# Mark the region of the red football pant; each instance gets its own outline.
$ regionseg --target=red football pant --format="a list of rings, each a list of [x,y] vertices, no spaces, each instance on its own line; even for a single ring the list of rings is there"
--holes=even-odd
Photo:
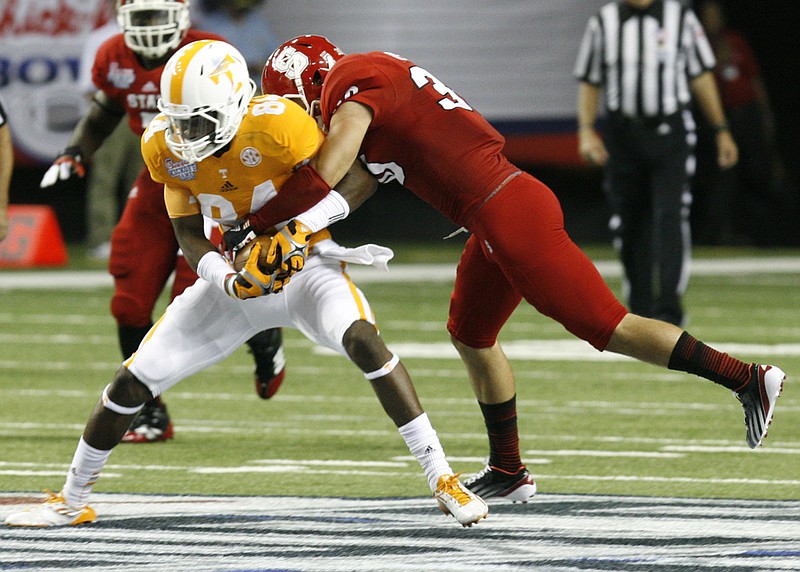
[[[610,290],[591,261],[570,239],[564,228],[562,210],[556,197],[548,187],[527,173],[522,173],[507,183],[504,188],[482,206],[468,226],[472,234],[467,242],[460,261],[450,307],[448,330],[456,339],[470,347],[483,348],[493,346],[501,328],[523,298],[543,314],[559,322],[570,332],[602,351],[627,311]]]
[[[176,273],[170,300],[196,281],[197,276],[182,256],[178,255],[179,247],[165,206],[163,186],[152,181],[145,167],[131,189],[120,221],[112,232],[109,270],[114,278],[115,289],[111,302],[111,310],[119,326],[146,327],[152,323],[152,311],[173,269]]]

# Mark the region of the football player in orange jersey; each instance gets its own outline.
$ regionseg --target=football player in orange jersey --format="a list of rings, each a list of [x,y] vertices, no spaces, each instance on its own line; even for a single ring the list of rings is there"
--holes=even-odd
[[[208,38],[222,40],[218,35],[190,28],[189,0],[118,0],[117,19],[122,31],[101,45],[96,56],[92,72],[93,81],[97,88],[88,111],[75,128],[67,148],[45,174],[40,186],[48,187],[74,176],[84,177],[85,164],[125,116],[133,133],[141,135],[149,122],[158,112],[157,105],[159,80],[166,61],[178,48],[195,40]],[[133,353],[151,326],[153,308],[174,269],[175,277],[170,294],[173,299],[198,278],[181,255],[163,202],[163,185],[152,180],[144,167],[130,192],[120,220],[112,233],[109,269],[114,278],[114,292],[111,302],[111,311],[116,320],[120,347],[125,359]],[[269,398],[277,391],[285,376],[282,338],[279,328],[257,333],[248,343],[256,361],[255,384],[261,398]],[[166,408],[158,396],[147,403],[124,437],[123,442],[142,443],[161,441],[172,438],[174,430]]]
[[[87,498],[109,456],[142,404],[190,375],[224,359],[253,334],[265,328],[290,327],[298,329],[311,340],[350,358],[370,381],[379,400],[424,471],[439,508],[467,527],[484,518],[489,510],[483,500],[463,486],[450,467],[436,433],[421,406],[406,368],[380,338],[368,301],[346,274],[346,261],[383,266],[391,256],[390,250],[372,244],[348,249],[335,243],[326,228],[330,220],[324,216],[301,218],[277,232],[287,238],[303,233],[303,271],[282,289],[260,263],[260,244],[254,246],[243,268],[237,272],[204,234],[204,215],[226,228],[238,225],[253,211],[267,207],[293,172],[315,154],[325,138],[314,120],[298,104],[271,94],[253,98],[255,89],[242,56],[226,42],[199,40],[180,49],[167,63],[161,81],[160,115],[151,122],[142,139],[142,155],[154,180],[165,185],[166,206],[185,257],[201,278],[172,302],[134,354],[122,364],[92,413],[77,448],[62,491],[38,506],[10,515],[5,522],[11,526],[65,526],[96,520]],[[369,196],[377,184],[357,161],[341,184]],[[263,263],[269,268],[290,261],[298,254],[287,248],[268,252]],[[343,200],[334,189],[326,199],[336,213]]]

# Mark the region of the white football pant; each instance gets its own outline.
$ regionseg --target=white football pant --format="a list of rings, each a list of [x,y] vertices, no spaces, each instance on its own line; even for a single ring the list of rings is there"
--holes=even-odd
[[[125,363],[129,370],[157,396],[185,378],[225,359],[255,334],[266,329],[285,327],[297,329],[312,341],[347,356],[342,343],[343,334],[358,319],[375,324],[374,316],[366,298],[345,273],[346,264],[340,260],[310,255],[303,270],[294,275],[281,293],[245,300],[232,299],[216,286],[200,278],[172,302],[144,339],[136,352]]]

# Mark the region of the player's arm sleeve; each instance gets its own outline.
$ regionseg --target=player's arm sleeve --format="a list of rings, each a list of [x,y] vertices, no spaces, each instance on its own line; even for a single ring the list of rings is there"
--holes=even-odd
[[[167,175],[162,159],[162,154],[153,138],[157,130],[161,128],[161,121],[157,118],[151,122],[141,139],[141,154],[153,182],[164,184],[164,199],[168,214],[170,218],[177,218],[200,214],[201,210],[199,203],[188,187],[177,184]]]
[[[573,75],[580,81],[597,86],[601,85],[603,80],[602,69],[602,36],[599,17],[593,16],[588,22],[581,43],[573,72]]]
[[[187,188],[178,186],[169,185],[165,185],[164,190],[164,198],[168,214],[170,218],[178,218],[202,213],[197,200]]]
[[[103,73],[103,64],[105,60],[105,55],[103,50],[99,49],[92,60],[93,64],[91,70],[91,82],[92,86],[97,86],[97,88],[102,89],[102,86],[105,84],[106,78]]]
[[[347,56],[337,64],[337,73],[331,73],[326,78],[321,100],[321,108],[325,125],[332,125],[334,113],[346,102],[357,102],[368,109],[372,126],[377,127],[381,125],[384,117],[391,117],[397,105],[397,90],[392,80],[385,71],[372,62],[368,54],[356,54]]]
[[[249,217],[250,225],[256,233],[262,233],[279,224],[292,219],[313,207],[329,194],[331,188],[311,165],[307,164],[297,170],[284,184],[281,192],[264,206]]]
[[[694,12],[688,8],[684,8],[684,22],[682,38],[681,39],[687,55],[687,71],[690,78],[693,79],[714,68],[716,64],[716,59],[712,48],[701,25]]]
[[[306,211],[293,218],[315,232],[324,229],[334,223],[344,219],[374,193],[377,188],[377,180],[366,169],[360,161],[356,160],[352,164],[345,176],[337,185],[336,190],[332,190],[318,203]]]

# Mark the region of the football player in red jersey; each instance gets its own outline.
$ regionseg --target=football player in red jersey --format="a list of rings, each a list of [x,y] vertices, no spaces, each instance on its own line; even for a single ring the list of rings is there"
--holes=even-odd
[[[358,157],[380,181],[396,180],[470,233],[460,260],[447,325],[452,340],[466,366],[488,430],[490,449],[489,465],[465,483],[484,498],[500,497],[523,502],[535,493],[535,484],[520,458],[516,414],[516,388],[510,365],[497,341],[497,333],[523,298],[540,312],[560,322],[569,331],[602,351],[606,350],[676,370],[697,374],[733,391],[743,406],[749,447],[757,448],[765,437],[785,376],[778,367],[745,363],[707,346],[676,326],[629,313],[604,282],[593,264],[566,234],[559,202],[547,186],[509,162],[503,154],[504,138],[459,95],[423,68],[397,55],[380,52],[345,55],[322,36],[301,36],[283,44],[271,55],[264,68],[261,91],[294,98],[312,114],[318,112],[327,136],[315,157],[284,184],[284,191],[273,204],[251,215],[246,228],[231,229],[223,238],[226,243],[237,243],[245,233],[257,233],[297,214],[291,211],[323,198]],[[282,269],[283,285],[300,264]]]
[[[44,175],[41,186],[48,187],[74,176],[85,176],[84,165],[125,116],[132,131],[141,135],[158,111],[159,81],[165,62],[182,46],[198,39],[222,39],[218,35],[190,28],[189,0],[118,0],[117,17],[122,32],[103,43],[97,53],[92,73],[93,82],[98,87],[88,111],[75,128],[67,148]],[[163,185],[152,180],[147,169],[143,168],[130,192],[120,220],[112,233],[109,269],[114,278],[115,289],[111,302],[111,311],[117,322],[120,347],[125,358],[133,354],[152,325],[153,308],[174,269],[175,275],[171,293],[173,299],[198,278],[181,255],[164,203]],[[277,391],[285,375],[282,336],[279,328],[258,333],[248,343],[256,361],[255,386],[261,398],[269,398]],[[143,443],[166,440],[173,436],[173,427],[164,404],[158,397],[147,404],[124,437],[123,442]]]

